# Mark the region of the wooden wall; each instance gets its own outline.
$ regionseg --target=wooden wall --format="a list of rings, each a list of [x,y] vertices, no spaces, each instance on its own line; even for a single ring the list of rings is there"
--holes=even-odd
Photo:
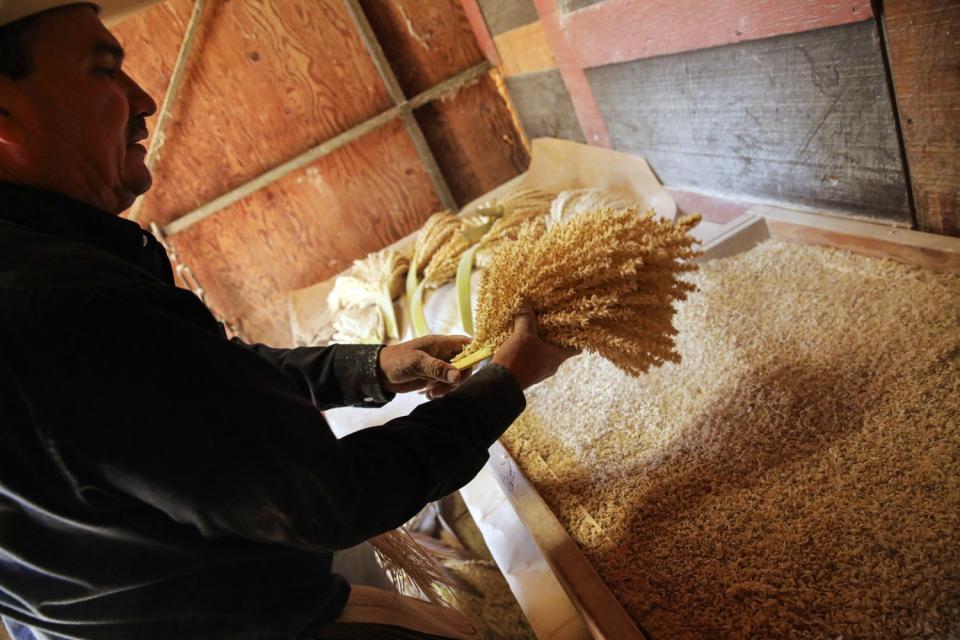
[[[164,226],[299,155],[393,107],[394,103],[351,17],[345,0],[277,0],[268,3],[207,0],[154,171],[154,188],[143,198],[138,222]],[[443,203],[409,131],[398,118],[166,238],[206,290],[211,309],[240,328],[246,339],[290,344],[286,299],[289,292],[332,276],[357,259],[416,230]],[[527,150],[496,80],[487,74],[414,112],[432,154],[457,203],[461,205],[527,168]],[[459,1],[371,0],[360,3],[383,48],[407,99],[485,60]],[[127,69],[161,102],[194,5],[191,0],[169,0],[119,24],[114,30],[128,50]]]
[[[480,41],[490,41],[490,59],[504,71],[509,91],[528,136],[554,135],[644,155],[684,209],[702,209],[706,215],[724,219],[755,202],[779,202],[943,233],[959,234],[957,204],[960,187],[960,75],[959,0],[849,0],[798,0],[790,3],[765,0],[647,0],[462,0],[468,14],[474,10],[484,18],[473,22]]]

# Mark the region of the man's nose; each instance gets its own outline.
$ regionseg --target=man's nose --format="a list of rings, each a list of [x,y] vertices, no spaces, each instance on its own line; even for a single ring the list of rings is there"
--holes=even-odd
[[[128,81],[130,85],[130,95],[129,100],[131,107],[131,114],[137,116],[148,117],[155,114],[158,108],[156,103],[152,97],[134,80],[128,76]]]

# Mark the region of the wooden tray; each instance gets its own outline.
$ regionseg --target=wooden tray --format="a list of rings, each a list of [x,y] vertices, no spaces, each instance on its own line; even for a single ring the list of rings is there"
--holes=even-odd
[[[845,219],[775,207],[757,206],[726,225],[705,246],[700,262],[731,256],[748,250],[768,238],[773,238],[844,249],[878,258],[886,258],[943,272],[960,273],[960,238],[934,235],[873,223]],[[503,445],[497,442],[490,450],[490,466],[499,484],[595,639],[602,640],[642,639],[648,637],[632,620]]]

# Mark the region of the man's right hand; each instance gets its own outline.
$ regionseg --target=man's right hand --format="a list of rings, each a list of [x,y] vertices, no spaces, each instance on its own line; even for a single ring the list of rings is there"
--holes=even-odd
[[[579,353],[576,349],[560,347],[547,343],[538,336],[536,316],[532,307],[524,304],[515,317],[513,334],[495,353],[492,362],[503,366],[510,370],[520,386],[525,389],[553,375],[564,361],[570,357]]]

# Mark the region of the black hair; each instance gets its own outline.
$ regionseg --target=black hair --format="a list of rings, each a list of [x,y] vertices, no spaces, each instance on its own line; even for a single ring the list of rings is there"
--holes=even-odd
[[[28,76],[32,73],[34,66],[32,43],[36,21],[36,14],[13,22],[0,28],[0,73],[13,79],[18,80]]]

